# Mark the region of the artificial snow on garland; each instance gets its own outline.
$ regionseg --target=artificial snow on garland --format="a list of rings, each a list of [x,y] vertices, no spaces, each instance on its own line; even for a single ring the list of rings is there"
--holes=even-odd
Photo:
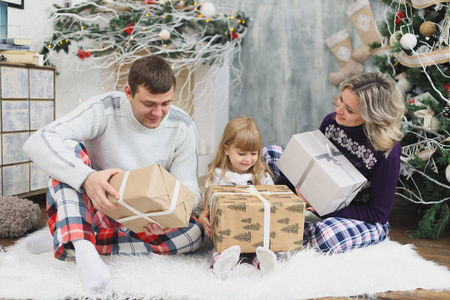
[[[140,1],[122,0],[111,1],[95,0],[83,2],[73,7],[62,7],[55,4],[50,19],[53,23],[54,31],[51,39],[45,42],[41,52],[44,56],[44,63],[51,66],[58,60],[71,58],[72,67],[80,72],[88,72],[94,69],[105,70],[108,77],[103,81],[112,81],[115,89],[121,90],[127,75],[129,66],[143,55],[154,54],[164,57],[171,65],[177,77],[181,72],[187,72],[187,80],[183,85],[178,87],[180,94],[186,94],[189,100],[195,92],[202,94],[211,85],[217,68],[239,56],[243,39],[247,31],[248,18],[242,13],[225,7],[216,7],[212,2],[188,0],[144,0]],[[210,65],[202,91],[198,91],[191,81],[196,70],[205,63]],[[241,69],[230,64],[231,79],[239,81]]]

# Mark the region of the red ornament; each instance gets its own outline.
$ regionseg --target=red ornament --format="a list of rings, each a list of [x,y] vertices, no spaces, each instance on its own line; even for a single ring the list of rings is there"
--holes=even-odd
[[[449,93],[450,91],[450,83],[446,83],[448,84],[444,84],[446,85],[444,86],[447,93]]]
[[[84,59],[85,57],[85,55],[84,50],[83,52],[80,48],[78,51],[78,56],[80,59]]]
[[[157,3],[153,0],[143,0],[143,3],[146,4],[150,5],[154,5]]]
[[[233,39],[237,39],[239,37],[237,33],[235,32],[230,33],[228,34],[230,38],[231,37]]]
[[[88,51],[84,51],[81,49],[79,49],[78,52],[78,57],[81,59],[87,58],[91,56],[91,54],[89,50]]]
[[[402,18],[405,18],[405,15],[401,10],[397,12],[395,16],[395,23],[397,24],[402,23],[400,22],[404,19]]]
[[[134,26],[134,22],[131,22],[130,24],[125,27],[125,29],[123,29],[123,32],[128,33],[126,34],[131,35],[134,29],[133,24]]]

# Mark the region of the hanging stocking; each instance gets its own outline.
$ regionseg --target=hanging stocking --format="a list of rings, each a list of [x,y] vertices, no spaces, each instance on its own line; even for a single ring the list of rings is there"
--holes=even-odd
[[[380,37],[379,37],[376,23],[373,16],[370,5],[368,0],[358,0],[349,7],[346,11],[352,23],[356,29],[361,38],[364,43],[362,47],[358,49],[353,52],[352,57],[359,62],[364,62],[371,55],[370,50],[369,44],[375,42],[381,43]]]
[[[345,79],[350,76],[360,74],[363,72],[363,65],[359,63],[351,57],[353,51],[353,47],[352,42],[348,33],[347,28],[336,33],[330,37],[325,40],[325,42],[338,61],[340,65],[340,71],[329,75],[330,82],[334,85],[338,85]]]

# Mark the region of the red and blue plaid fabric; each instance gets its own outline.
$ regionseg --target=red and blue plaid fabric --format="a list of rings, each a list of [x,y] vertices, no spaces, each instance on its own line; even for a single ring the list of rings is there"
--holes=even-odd
[[[389,223],[381,224],[380,223],[372,224],[358,220],[335,217],[331,217],[318,222],[310,223],[309,222],[305,223],[304,240],[303,248],[308,248],[310,247],[322,252],[333,254],[342,253],[354,249],[361,248],[376,244],[385,240],[390,230],[390,226]]]
[[[165,235],[147,235],[143,233],[136,234],[94,208],[86,194],[80,193],[69,186],[50,177],[47,193],[47,203],[48,225],[54,237],[54,249],[55,257],[61,260],[74,256],[72,241],[80,239],[90,240],[96,247],[99,254],[117,254],[130,255],[154,253],[159,254],[172,254],[192,252],[201,246],[204,236],[203,229],[200,223],[194,218],[190,219],[189,227],[174,229]],[[66,146],[79,158],[86,164],[91,167],[91,161],[84,146],[75,141],[67,141]]]
[[[306,222],[305,224],[303,248],[313,248],[319,251],[327,253],[341,253],[352,249],[365,247],[371,245],[376,244],[386,239],[390,229],[389,223],[381,224],[379,223],[373,224],[358,220],[342,218],[328,218],[321,221],[312,223]],[[276,163],[282,155],[284,148],[276,145],[270,145],[263,148],[263,156],[266,162],[271,168],[278,178],[280,174],[280,170],[276,167]]]
[[[279,177],[281,172],[276,165],[277,160],[278,161],[282,154],[284,150],[285,149],[281,147],[276,145],[269,145],[264,147],[263,147],[262,151],[263,157],[265,161],[269,166],[273,172],[275,176],[275,181]]]

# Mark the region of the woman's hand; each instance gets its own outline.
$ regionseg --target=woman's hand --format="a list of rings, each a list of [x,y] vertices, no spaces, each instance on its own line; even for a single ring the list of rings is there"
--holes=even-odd
[[[203,210],[199,217],[199,221],[201,224],[204,230],[205,233],[209,238],[211,234],[211,225],[209,219],[209,211],[207,210]]]
[[[315,210],[304,197],[299,191],[299,190],[296,186],[295,190],[298,196],[304,201],[305,201],[306,205],[306,209],[312,212],[316,212]]]
[[[148,225],[144,226],[144,232],[148,235],[160,235],[165,234],[171,231],[172,230],[171,228],[163,229],[157,224],[155,223],[149,223]]]

